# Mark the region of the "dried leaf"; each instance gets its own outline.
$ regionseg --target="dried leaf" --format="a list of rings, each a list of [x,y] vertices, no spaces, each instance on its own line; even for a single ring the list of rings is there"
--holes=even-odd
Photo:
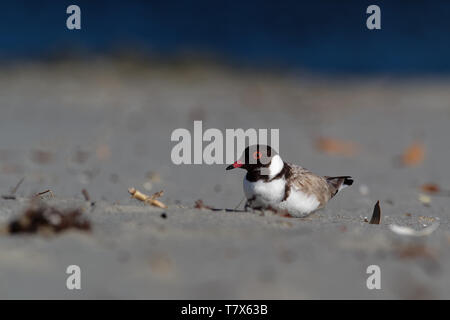
[[[421,190],[424,192],[432,194],[439,193],[441,191],[440,186],[434,183],[426,183],[421,186]]]
[[[327,154],[331,155],[352,156],[356,154],[359,150],[359,146],[353,142],[345,141],[333,138],[320,137],[316,142],[316,146],[318,150]]]
[[[424,160],[425,156],[425,146],[423,143],[419,142],[415,142],[410,146],[406,149],[401,157],[402,164],[405,166],[416,166],[422,164]]]
[[[371,220],[370,220],[369,224],[380,224],[381,218],[381,211],[379,203],[379,201],[375,204]]]

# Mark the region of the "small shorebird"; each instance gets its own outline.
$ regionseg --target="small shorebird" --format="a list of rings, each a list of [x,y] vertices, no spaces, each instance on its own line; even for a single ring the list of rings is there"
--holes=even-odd
[[[349,176],[338,176],[334,177],[324,176],[319,176],[299,166],[285,162],[281,158],[270,146],[262,145],[254,145],[246,148],[241,158],[225,169],[230,170],[236,168],[241,168],[247,171],[243,184],[244,188],[244,192],[247,199],[246,208],[261,209],[268,209],[276,211],[286,212],[292,216],[297,217],[304,217],[313,212],[324,207],[326,203],[342,189],[353,184],[353,179]]]

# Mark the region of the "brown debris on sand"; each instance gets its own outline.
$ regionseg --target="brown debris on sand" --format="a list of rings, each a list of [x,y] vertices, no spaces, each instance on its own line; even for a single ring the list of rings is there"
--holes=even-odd
[[[445,196],[449,197],[450,195],[450,190],[443,190],[438,184],[430,182],[431,183],[426,183],[421,185],[420,188],[421,191],[428,194],[433,195]]]
[[[40,203],[38,204],[33,204],[18,218],[9,223],[6,228],[6,232],[10,234],[28,233],[51,234],[58,233],[70,229],[76,229],[84,231],[90,231],[91,227],[90,222],[86,219],[82,217],[82,210],[78,208],[66,210],[65,211]]]
[[[422,142],[418,141],[416,141],[407,148],[406,148],[401,156],[401,164],[408,167],[417,166],[423,163],[425,158],[425,146]]]
[[[42,165],[47,164],[48,164],[53,161],[54,156],[52,152],[44,150],[33,150],[31,155],[31,159],[34,163]]]
[[[210,206],[204,204],[203,200],[200,199],[196,201],[195,202],[194,208],[197,209],[204,209],[210,210],[214,209]]]
[[[316,148],[320,151],[329,155],[337,155],[350,157],[356,155],[359,151],[359,146],[355,143],[348,141],[341,140],[333,138],[325,137],[319,137],[316,141]]]

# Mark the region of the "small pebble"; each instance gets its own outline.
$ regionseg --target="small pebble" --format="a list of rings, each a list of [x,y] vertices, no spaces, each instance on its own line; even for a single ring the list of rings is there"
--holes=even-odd
[[[143,188],[147,191],[150,191],[151,190],[153,186],[151,182],[148,181],[143,184]]]
[[[360,194],[364,196],[367,196],[369,193],[369,189],[367,185],[363,184],[361,186],[360,184],[359,190]]]
[[[419,198],[418,198],[420,202],[426,206],[430,205],[431,203],[431,198],[428,196],[423,194],[419,194]]]

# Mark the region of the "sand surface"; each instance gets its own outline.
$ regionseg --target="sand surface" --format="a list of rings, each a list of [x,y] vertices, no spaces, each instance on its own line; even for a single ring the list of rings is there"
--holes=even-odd
[[[257,298],[292,298],[393,299],[450,298],[450,262],[449,197],[445,193],[431,196],[428,206],[419,200],[420,186],[425,183],[436,183],[444,190],[450,189],[449,151],[450,79],[399,79],[386,77],[349,79],[263,73],[208,65],[162,65],[100,60],[87,62],[24,64],[1,68],[0,77],[0,194],[8,194],[21,178],[26,177],[16,192],[16,200],[0,200],[0,223],[4,224],[16,217],[28,206],[31,194],[51,189],[55,197],[46,196],[48,203],[60,207],[83,207],[94,228],[90,234],[72,231],[51,237],[40,235],[0,235],[0,298],[90,298],[210,299]],[[356,183],[332,200],[325,209],[305,219],[287,218],[271,213],[194,209],[197,198],[215,209],[234,209],[241,200],[243,171],[225,171],[225,165],[174,165],[169,157],[174,143],[169,140],[175,128],[193,129],[193,120],[203,120],[203,128],[276,128],[280,130],[280,153],[286,161],[297,163],[321,175],[353,175]],[[164,189],[162,200],[168,209],[152,207],[130,198],[127,190],[131,186],[149,194]],[[414,238],[394,234],[387,225],[396,224],[420,230],[436,222],[441,224],[430,236]],[[397,158],[415,141],[423,145],[424,159],[418,159],[415,166],[401,167]],[[340,139],[351,151],[344,155],[327,153],[330,148],[316,148],[320,137]],[[66,268],[74,264],[81,267],[81,290],[68,290]],[[381,269],[381,290],[369,290],[366,285],[368,265],[378,265]],[[381,202],[382,218],[380,226],[367,224],[377,199]],[[92,208],[80,193],[85,188],[95,204]]]

